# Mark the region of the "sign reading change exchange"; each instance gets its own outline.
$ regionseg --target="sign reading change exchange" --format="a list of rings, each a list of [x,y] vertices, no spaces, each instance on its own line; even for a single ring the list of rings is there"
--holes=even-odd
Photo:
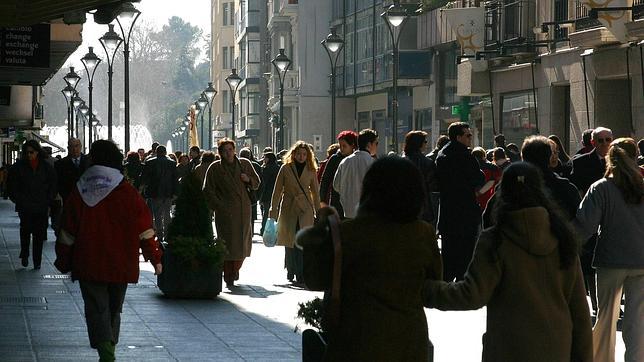
[[[0,28],[0,66],[17,67],[24,67],[47,68],[50,64],[50,24],[39,24],[37,25],[12,27]]]

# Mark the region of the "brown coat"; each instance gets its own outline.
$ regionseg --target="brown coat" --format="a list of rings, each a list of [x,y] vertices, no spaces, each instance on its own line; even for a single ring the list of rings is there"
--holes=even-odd
[[[245,185],[241,180],[241,173],[245,173],[250,179],[249,187],[255,191],[259,186],[260,181],[251,164],[247,159],[239,158],[239,162],[235,161],[231,166],[224,165],[221,160],[213,162],[208,169],[203,188],[205,198],[209,208],[214,211],[217,236],[224,240],[228,251],[225,260],[242,260],[246,257],[250,256],[252,243],[251,203]]]
[[[446,310],[472,310],[487,305],[487,329],[484,340],[482,361],[567,361],[592,361],[592,347],[591,324],[579,259],[577,257],[572,266],[565,269],[560,269],[559,243],[550,230],[549,213],[542,207],[533,207],[512,212],[506,225],[499,231],[488,229],[481,234],[464,280],[456,283],[428,282],[425,291],[426,306]]]
[[[206,174],[211,163],[212,162],[202,162],[197,166],[196,166],[193,172],[197,177],[199,180],[201,185],[205,184],[204,183]]]
[[[331,339],[325,359],[329,361],[428,361],[428,335],[426,318],[423,307],[422,289],[425,279],[438,280],[442,278],[442,266],[434,228],[423,220],[404,224],[397,224],[376,216],[360,215],[354,219],[344,221],[341,225],[342,253],[341,306],[339,330]]]
[[[283,246],[290,247],[294,247],[296,228],[299,221],[299,229],[313,225],[315,213],[319,208],[320,203],[319,188],[316,172],[305,167],[298,181],[296,167],[291,163],[282,166],[279,171],[273,191],[272,198],[271,207],[269,216],[277,221],[277,244]],[[302,189],[307,192],[306,196]]]

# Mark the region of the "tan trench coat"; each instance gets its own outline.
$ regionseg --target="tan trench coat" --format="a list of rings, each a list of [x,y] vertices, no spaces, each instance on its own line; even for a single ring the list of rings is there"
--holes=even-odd
[[[259,177],[254,170],[251,163],[246,159],[240,158],[229,168],[224,166],[221,160],[213,162],[208,169],[203,187],[204,195],[209,208],[214,211],[217,236],[225,241],[228,253],[224,260],[242,260],[246,257],[250,256],[252,244],[251,204],[246,189],[246,185],[240,179],[241,173],[245,173],[250,179],[249,187],[254,190],[258,189],[260,182]]]
[[[275,183],[269,216],[277,221],[277,244],[282,246],[293,247],[295,243],[295,234],[298,221],[300,229],[313,225],[315,216],[315,211],[319,209],[320,202],[319,191],[319,185],[317,179],[316,172],[306,167],[299,178],[299,182],[302,186],[301,189],[298,183],[297,172],[294,164],[285,164],[280,169]],[[306,192],[306,196],[302,189]]]

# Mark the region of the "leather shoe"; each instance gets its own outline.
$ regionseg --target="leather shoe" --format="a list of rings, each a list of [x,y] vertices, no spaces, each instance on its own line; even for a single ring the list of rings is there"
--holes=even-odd
[[[26,268],[27,267],[29,263],[28,262],[28,258],[26,257],[22,258],[21,259],[21,265]]]

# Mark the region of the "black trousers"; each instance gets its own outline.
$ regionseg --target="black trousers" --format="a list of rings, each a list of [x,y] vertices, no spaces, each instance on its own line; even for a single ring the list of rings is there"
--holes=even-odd
[[[455,280],[462,280],[473,255],[474,248],[478,234],[478,226],[475,228],[469,227],[464,227],[460,230],[450,231],[447,232],[441,231],[441,250],[443,265],[443,279],[448,282]]]
[[[127,287],[127,283],[107,283],[101,282],[79,281],[84,304],[85,316],[91,348],[96,348],[100,342],[111,341],[115,346],[119,341],[121,314]]]
[[[41,265],[43,244],[47,238],[48,216],[47,210],[40,212],[19,212],[20,226],[20,237],[21,247],[20,258],[29,258],[29,247],[33,235],[33,262],[35,267],[39,267]]]

